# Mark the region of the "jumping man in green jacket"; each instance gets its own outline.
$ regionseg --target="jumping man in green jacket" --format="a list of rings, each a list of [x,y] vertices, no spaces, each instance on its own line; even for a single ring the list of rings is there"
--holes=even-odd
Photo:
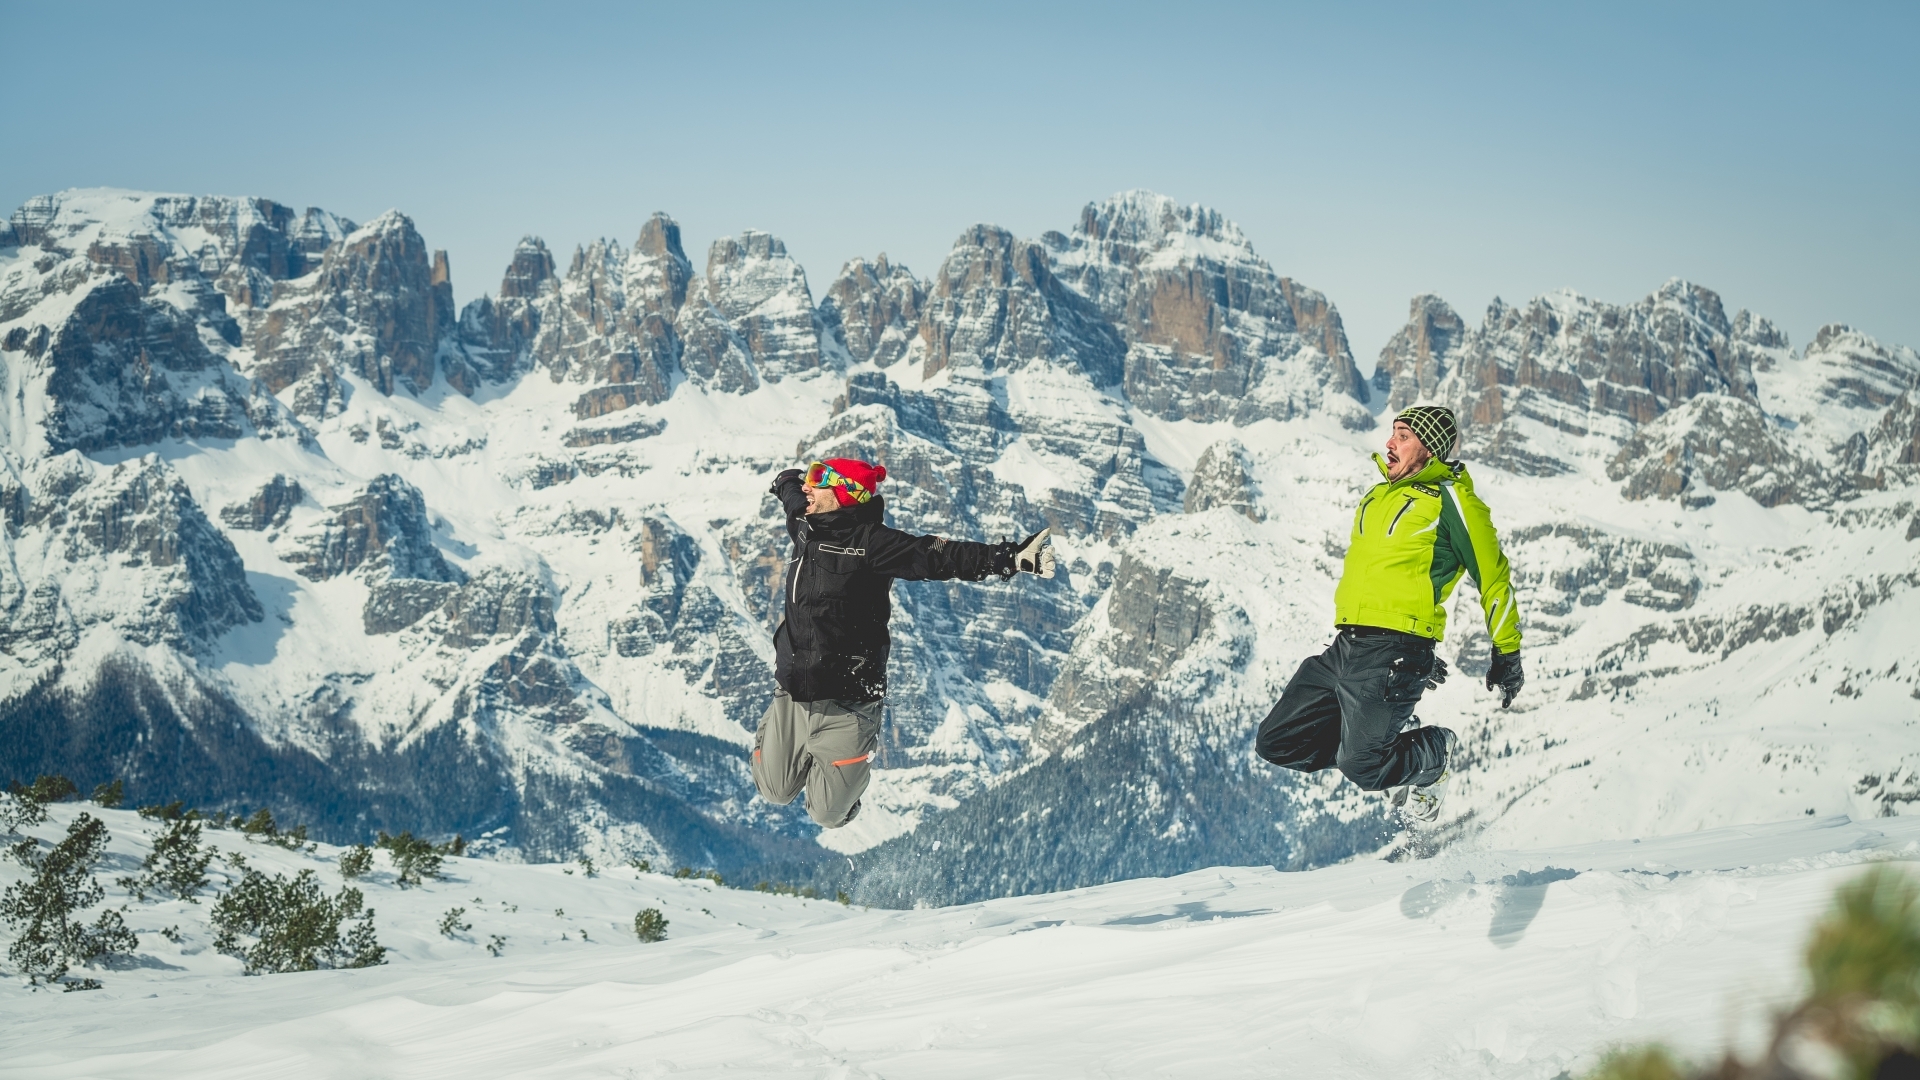
[[[1457,442],[1457,425],[1450,409],[1416,405],[1395,417],[1385,457],[1373,456],[1385,479],[1364,495],[1356,512],[1335,598],[1337,637],[1325,651],[1304,661],[1259,729],[1256,751],[1269,762],[1303,772],[1335,767],[1364,790],[1392,790],[1391,802],[1419,820],[1434,821],[1456,757],[1458,740],[1452,730],[1420,726],[1412,711],[1423,692],[1445,680],[1448,668],[1433,650],[1444,634],[1447,601],[1462,574],[1475,580],[1494,651],[1486,686],[1500,689],[1506,708],[1523,685],[1520,620],[1504,556],[1486,504],[1478,498],[1464,464],[1447,461]]]

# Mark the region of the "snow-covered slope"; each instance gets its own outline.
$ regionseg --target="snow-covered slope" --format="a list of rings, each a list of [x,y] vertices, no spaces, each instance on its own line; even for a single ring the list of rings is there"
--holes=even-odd
[[[1836,325],[1798,354],[1774,326],[1685,281],[1623,306],[1565,293],[1493,308],[1475,329],[1435,297],[1418,297],[1370,385],[1359,377],[1332,302],[1271,268],[1219,212],[1135,191],[1087,206],[1073,229],[1031,241],[976,225],[927,280],[881,257],[848,263],[816,304],[808,277],[776,238],[751,230],[716,243],[697,272],[670,217],[655,215],[631,246],[602,240],[558,261],[536,237],[517,245],[497,292],[453,313],[449,266],[398,212],[361,224],[255,201],[86,190],[32,200],[0,233],[0,348],[5,370],[0,772],[127,778],[135,795],[238,809],[267,803],[341,840],[382,828],[474,836],[498,856],[639,855],[731,871],[779,863],[917,900],[949,900],[1226,863],[1311,865],[1399,843],[1378,802],[1329,776],[1305,780],[1250,761],[1250,734],[1300,660],[1324,644],[1353,497],[1371,483],[1385,406],[1439,399],[1461,410],[1467,459],[1510,547],[1526,621],[1527,691],[1504,713],[1475,684],[1488,650],[1466,585],[1444,650],[1459,672],[1420,712],[1465,734],[1469,764],[1440,836],[1551,844],[1808,814],[1897,814],[1920,796],[1920,684],[1897,629],[1917,623],[1920,357]],[[798,811],[753,799],[743,753],[767,696],[784,540],[765,485],[780,467],[842,453],[885,462],[890,519],[900,527],[979,540],[1055,527],[1066,573],[1052,581],[898,586],[891,688],[875,785],[855,826],[822,836]]]
[[[1838,886],[1875,861],[1920,871],[1920,822],[1825,819],[1523,851],[1469,845],[1417,864],[1366,860],[1304,873],[1228,868],[936,910],[864,910],[610,868],[588,879],[576,867],[449,859],[447,879],[401,891],[382,868],[360,883],[389,962],[378,968],[242,977],[239,961],[209,949],[208,904],[132,902],[126,918],[142,939],[134,961],[94,972],[105,988],[84,994],[32,993],[15,983],[1,988],[0,1056],[10,1077],[113,1077],[733,1075],[938,1077],[1353,1076],[1538,1079],[1583,1073],[1610,1045],[1656,1039],[1703,1058],[1731,1043],[1751,1056],[1772,1010],[1798,996],[1804,935]],[[337,888],[336,848],[302,856],[214,831],[214,842],[271,874],[316,868],[326,889]],[[146,853],[134,815],[95,809],[116,831],[109,859],[126,867]],[[643,945],[630,932],[636,910],[655,906],[668,918],[667,940]],[[54,820],[32,831],[52,840],[74,810],[56,806]],[[454,907],[467,930],[435,929]]]

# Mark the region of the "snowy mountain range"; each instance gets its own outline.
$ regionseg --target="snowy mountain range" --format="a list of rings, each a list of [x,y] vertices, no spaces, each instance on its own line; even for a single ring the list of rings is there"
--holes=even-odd
[[[1810,815],[1890,816],[1920,800],[1920,668],[1906,652],[1920,618],[1920,356],[1836,324],[1796,351],[1768,321],[1680,280],[1625,306],[1565,293],[1490,307],[1478,326],[1426,295],[1364,378],[1329,298],[1273,270],[1219,212],[1136,191],[1087,206],[1073,228],[1027,241],[989,224],[968,228],[929,278],[880,257],[850,261],[819,296],[778,239],[753,230],[715,243],[697,272],[670,217],[652,217],[630,248],[603,240],[559,260],[534,237],[515,248],[498,290],[455,311],[448,264],[397,211],[364,224],[266,201],[87,189],[32,199],[0,231],[0,360],[5,361],[0,774],[127,778],[130,796],[237,809],[265,804],[337,841],[384,829],[482,837],[477,849],[504,858],[635,855],[685,865],[851,874],[868,895],[903,903],[984,897],[1225,863],[1306,866],[1411,842],[1350,784],[1278,773],[1251,759],[1250,734],[1300,660],[1326,642],[1346,527],[1391,410],[1417,400],[1451,404],[1464,420],[1464,454],[1508,544],[1524,614],[1529,685],[1509,712],[1475,684],[1489,649],[1466,585],[1444,651],[1460,672],[1420,712],[1463,732],[1470,759],[1438,839],[1560,844]],[[883,461],[894,525],[991,541],[1053,525],[1067,571],[1053,581],[897,585],[892,688],[873,794],[853,827],[821,835],[800,810],[754,800],[743,755],[767,696],[785,538],[766,484],[777,469],[837,454]]]

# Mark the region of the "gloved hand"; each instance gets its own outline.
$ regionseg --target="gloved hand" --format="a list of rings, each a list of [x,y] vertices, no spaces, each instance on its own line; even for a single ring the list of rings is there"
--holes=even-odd
[[[1445,661],[1437,653],[1433,658],[1432,667],[1425,677],[1425,685],[1427,689],[1437,690],[1441,684],[1445,682],[1449,674],[1449,668]]]
[[[1521,658],[1519,650],[1510,653],[1502,652],[1495,648],[1492,655],[1492,662],[1486,677],[1486,685],[1489,690],[1497,688],[1503,693],[1502,708],[1508,708],[1525,683]]]
[[[797,483],[804,477],[805,471],[801,469],[794,469],[790,468],[777,474],[768,491],[776,496],[780,494],[780,489],[790,480]]]
[[[1016,571],[1034,573],[1043,578],[1054,577],[1056,560],[1050,545],[1050,528],[1044,528],[1023,540],[1014,553],[1014,567]]]

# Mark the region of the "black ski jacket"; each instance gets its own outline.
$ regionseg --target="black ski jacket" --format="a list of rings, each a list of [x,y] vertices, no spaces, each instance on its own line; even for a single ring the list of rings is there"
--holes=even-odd
[[[914,535],[886,526],[882,497],[825,514],[806,516],[807,500],[798,479],[787,478],[773,490],[787,514],[787,526],[793,547],[784,578],[784,619],[775,634],[776,681],[795,701],[874,701],[884,697],[889,653],[890,591],[892,580],[980,580],[992,572],[1011,573],[1011,554],[993,545]]]

